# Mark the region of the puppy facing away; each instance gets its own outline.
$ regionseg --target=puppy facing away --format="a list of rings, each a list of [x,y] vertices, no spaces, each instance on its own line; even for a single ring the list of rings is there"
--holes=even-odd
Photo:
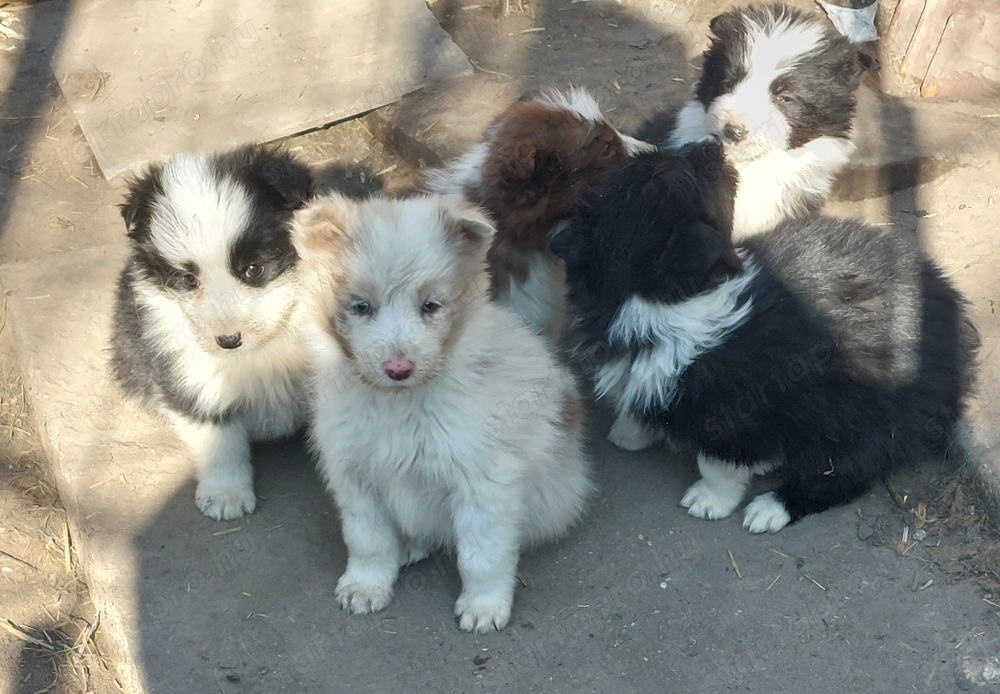
[[[515,102],[496,118],[485,134],[484,141],[444,169],[427,173],[424,188],[437,193],[461,193],[485,207],[495,221],[497,231],[488,255],[495,299],[513,309],[529,327],[557,343],[565,327],[565,301],[562,264],[545,249],[546,234],[556,224],[566,219],[583,193],[590,188],[609,165],[638,152],[650,150],[654,147],[622,134],[613,127],[589,92],[575,87],[565,93],[552,90]]]
[[[596,392],[613,398],[617,410],[653,427],[665,429],[671,439],[697,448],[700,477],[680,501],[694,516],[711,519],[727,517],[738,507],[754,474],[780,467],[782,480],[775,491],[758,496],[745,509],[744,526],[752,532],[776,531],[804,516],[853,500],[883,475],[946,449],[971,387],[978,336],[967,318],[965,302],[938,267],[900,235],[851,221],[812,217],[782,223],[770,232],[748,237],[739,250],[708,222],[699,200],[703,185],[686,159],[666,152],[641,155],[610,174],[583,204],[577,217],[551,240],[552,250],[565,260],[570,306],[576,313],[581,349],[606,344],[605,358],[593,367]]]
[[[481,633],[505,627],[511,615],[518,558],[523,548],[562,535],[579,518],[590,490],[589,467],[582,451],[582,404],[572,375],[556,360],[545,341],[525,327],[512,312],[489,301],[485,259],[494,230],[486,216],[459,196],[427,196],[354,202],[333,194],[318,199],[297,215],[292,238],[302,259],[303,284],[311,305],[313,363],[317,373],[311,440],[320,457],[320,468],[339,508],[349,559],[335,591],[341,606],[352,613],[376,612],[389,604],[399,569],[440,548],[455,551],[463,587],[455,608],[461,629]]]
[[[254,510],[256,503],[249,446],[252,440],[280,438],[294,433],[302,423],[308,368],[303,346],[295,251],[290,237],[291,214],[311,196],[311,172],[287,154],[253,145],[222,154],[184,154],[152,167],[130,182],[121,212],[126,224],[131,253],[119,281],[111,348],[111,371],[125,394],[151,410],[166,416],[192,450],[198,477],[196,505],[207,516],[219,520],[235,519]]]
[[[675,148],[716,136],[723,141],[725,158],[736,169],[737,185],[733,214],[734,234],[739,237],[770,229],[782,220],[820,209],[828,197],[837,174],[845,167],[855,148],[851,138],[857,90],[863,73],[862,56],[823,16],[778,4],[733,8],[710,21],[711,45],[705,54],[702,73],[696,88],[696,96],[675,115],[663,114],[641,128],[640,137]]]

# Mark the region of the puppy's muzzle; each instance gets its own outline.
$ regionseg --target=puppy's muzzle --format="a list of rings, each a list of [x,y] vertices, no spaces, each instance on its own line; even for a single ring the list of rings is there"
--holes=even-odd
[[[727,140],[733,143],[738,143],[745,139],[747,133],[747,129],[740,125],[733,123],[727,123],[723,129],[723,134]]]

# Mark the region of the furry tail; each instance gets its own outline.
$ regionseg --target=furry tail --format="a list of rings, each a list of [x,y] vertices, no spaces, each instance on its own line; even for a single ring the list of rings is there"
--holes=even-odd
[[[822,445],[800,452],[796,460],[790,460],[786,480],[774,495],[791,521],[852,500],[880,478],[906,466],[943,452],[951,442],[975,377],[975,357],[979,342],[978,334],[967,316],[965,300],[938,268],[930,260],[923,260],[920,267],[921,296],[920,336],[917,342],[917,370],[912,380],[893,391],[881,391],[877,388],[867,394],[867,403],[856,411],[864,414],[852,424],[858,435],[838,442],[836,446]]]
[[[909,403],[917,408],[916,415],[921,421],[926,444],[936,451],[941,451],[950,443],[955,426],[963,411],[965,402],[972,389],[976,374],[976,358],[980,342],[979,336],[967,313],[967,302],[933,262],[924,259],[920,268],[921,296],[920,337],[918,341],[918,364],[915,378],[903,390],[901,396],[903,404]]]

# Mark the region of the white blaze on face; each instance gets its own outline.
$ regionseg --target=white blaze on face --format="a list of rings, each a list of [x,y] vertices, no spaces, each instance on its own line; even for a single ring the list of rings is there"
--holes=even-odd
[[[198,289],[178,289],[171,297],[180,307],[190,325],[190,335],[206,350],[217,351],[216,337],[240,334],[246,349],[270,339],[288,315],[295,301],[292,280],[280,278],[263,288],[251,288],[235,277],[231,268],[231,253],[236,242],[252,222],[254,203],[249,192],[232,179],[214,172],[207,155],[190,154],[174,157],[165,168],[162,175],[163,194],[156,197],[150,222],[150,238],[160,255],[175,268],[197,267]]]
[[[790,126],[772,98],[771,85],[775,80],[796,67],[802,57],[816,50],[825,39],[823,27],[815,23],[794,23],[784,20],[772,26],[749,25],[743,51],[736,51],[736,59],[742,63],[745,76],[729,93],[720,96],[709,106],[708,115],[710,129],[723,138],[726,145],[737,159],[753,159],[774,150],[786,148]],[[730,124],[746,131],[741,141],[735,142],[725,137],[726,126]]]

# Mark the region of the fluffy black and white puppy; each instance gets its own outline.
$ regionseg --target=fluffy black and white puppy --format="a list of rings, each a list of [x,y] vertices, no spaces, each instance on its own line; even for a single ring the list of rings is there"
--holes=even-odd
[[[837,174],[844,168],[855,148],[851,138],[856,92],[863,73],[862,59],[857,48],[835,31],[825,16],[780,5],[735,7],[710,21],[711,44],[705,54],[702,74],[697,84],[695,97],[676,114],[664,114],[649,121],[638,134],[642,139],[677,148],[715,135],[723,140],[726,160],[735,167],[738,180],[732,230],[737,237],[767,230],[782,220],[821,208],[828,197]]]
[[[603,181],[566,228],[551,239],[551,250],[565,261],[570,305],[575,312],[580,351],[593,358],[596,394],[613,398],[617,410],[667,432],[672,440],[698,449],[700,477],[680,502],[695,516],[711,519],[729,516],[739,504],[754,474],[781,467],[782,481],[776,491],[758,496],[745,510],[744,526],[752,532],[775,531],[804,516],[853,499],[880,477],[945,448],[972,382],[977,336],[966,315],[964,301],[936,265],[898,234],[852,221],[813,217],[783,223],[769,233],[749,237],[739,249],[711,225],[701,203],[702,182],[685,157],[663,152],[639,155]]]
[[[192,449],[198,475],[196,506],[213,519],[232,519],[253,511],[256,504],[250,455],[250,441],[288,436],[300,427],[306,399],[301,391],[309,372],[302,342],[302,321],[296,272],[297,256],[290,237],[291,214],[309,198],[312,188],[311,172],[288,154],[258,146],[247,146],[225,154],[184,154],[152,167],[130,182],[122,211],[132,252],[119,280],[111,349],[111,369],[124,392],[146,407],[166,416]]]

